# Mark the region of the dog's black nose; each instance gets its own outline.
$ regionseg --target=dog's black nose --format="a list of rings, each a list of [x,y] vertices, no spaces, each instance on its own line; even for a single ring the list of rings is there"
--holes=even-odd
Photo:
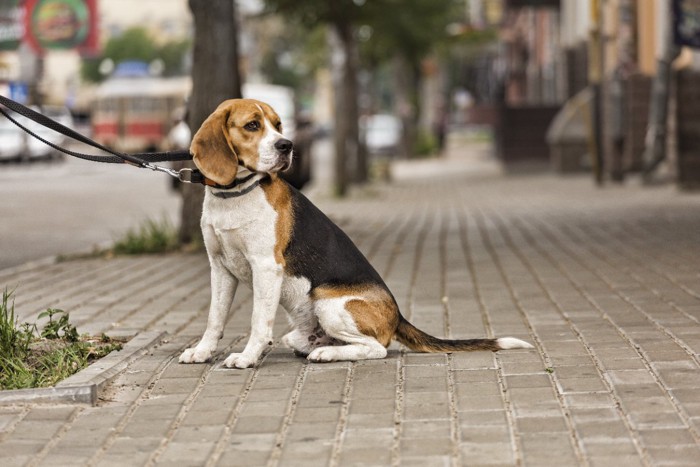
[[[290,152],[293,148],[293,142],[287,139],[281,138],[275,142],[274,147],[281,153],[285,154]]]

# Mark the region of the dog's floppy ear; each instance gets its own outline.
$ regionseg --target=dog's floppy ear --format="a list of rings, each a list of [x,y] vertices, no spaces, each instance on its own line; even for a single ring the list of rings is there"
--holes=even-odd
[[[238,168],[238,158],[231,141],[227,124],[230,113],[230,105],[220,107],[206,119],[193,138],[190,149],[195,164],[206,177],[220,185],[228,185],[234,181]]]

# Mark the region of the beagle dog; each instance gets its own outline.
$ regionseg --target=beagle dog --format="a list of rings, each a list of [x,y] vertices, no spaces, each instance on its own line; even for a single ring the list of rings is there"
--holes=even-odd
[[[206,330],[197,345],[184,351],[178,360],[183,363],[205,362],[211,358],[222,335],[225,322],[239,282],[253,288],[252,328],[247,344],[241,353],[233,353],[225,359],[224,365],[231,368],[246,368],[255,365],[265,349],[273,343],[273,324],[279,303],[285,308],[292,328],[282,339],[282,343],[310,361],[321,362],[385,358],[392,337],[417,352],[443,352],[532,348],[530,344],[515,338],[457,340],[444,340],[429,335],[410,324],[400,313],[396,301],[380,276],[344,232],[331,221],[303,195],[279,177],[278,173],[289,168],[292,162],[293,143],[282,135],[281,119],[269,105],[252,99],[234,99],[223,102],[203,124],[192,140],[191,151],[195,165],[215,186],[206,186],[201,226],[211,268],[211,302]]]

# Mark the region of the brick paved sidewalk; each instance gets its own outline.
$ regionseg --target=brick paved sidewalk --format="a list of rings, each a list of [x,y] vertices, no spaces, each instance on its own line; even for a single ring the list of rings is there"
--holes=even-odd
[[[203,255],[77,260],[10,273],[0,271],[0,287],[17,285],[16,308],[22,321],[51,305],[68,310],[82,333],[132,334],[141,330],[166,330],[170,337],[127,369],[104,393],[99,406],[0,406],[0,465],[220,465],[224,466],[283,465],[419,465],[697,465],[700,453],[700,195],[679,194],[672,188],[615,187],[596,190],[587,178],[558,178],[548,175],[504,177],[473,151],[438,162],[398,166],[394,185],[369,189],[348,201],[319,203],[352,237],[386,279],[404,313],[414,324],[435,335],[456,337],[517,336],[535,344],[537,350],[424,355],[404,352],[394,344],[386,360],[351,363],[309,364],[276,345],[259,369],[233,370],[219,368],[227,353],[243,346],[249,326],[251,293],[240,289],[215,363],[180,366],[176,356],[203,333],[208,305],[208,265]],[[281,336],[286,326],[281,312],[276,323],[276,336]]]

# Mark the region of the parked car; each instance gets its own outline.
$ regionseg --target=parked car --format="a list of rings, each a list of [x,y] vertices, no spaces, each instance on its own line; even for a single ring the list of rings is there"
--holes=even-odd
[[[363,138],[369,153],[374,155],[387,156],[393,156],[397,154],[399,149],[402,129],[402,124],[399,118],[390,114],[375,114],[362,117],[360,121],[360,126],[361,138]]]
[[[25,143],[24,132],[4,116],[0,114],[0,161],[19,160],[23,154]],[[18,117],[19,122],[25,124],[24,119],[22,117]]]
[[[64,156],[63,154],[41,141],[28,135],[26,137],[26,158],[31,159],[58,157]],[[72,128],[73,124],[73,119],[70,112],[67,108],[59,106],[44,106],[40,109],[32,108],[48,117],[67,127]],[[54,144],[61,146],[65,144],[67,137],[57,132],[29,120],[27,120],[26,127],[44,139]]]
[[[35,159],[62,156],[60,152],[39,140],[26,133],[12,122],[0,114],[0,160],[30,161]],[[15,113],[13,117],[22,125],[40,137],[56,145],[63,146],[67,138],[63,135]],[[57,106],[44,106],[40,109],[33,105],[31,109],[41,113],[68,127],[72,127],[73,120],[68,108]]]

